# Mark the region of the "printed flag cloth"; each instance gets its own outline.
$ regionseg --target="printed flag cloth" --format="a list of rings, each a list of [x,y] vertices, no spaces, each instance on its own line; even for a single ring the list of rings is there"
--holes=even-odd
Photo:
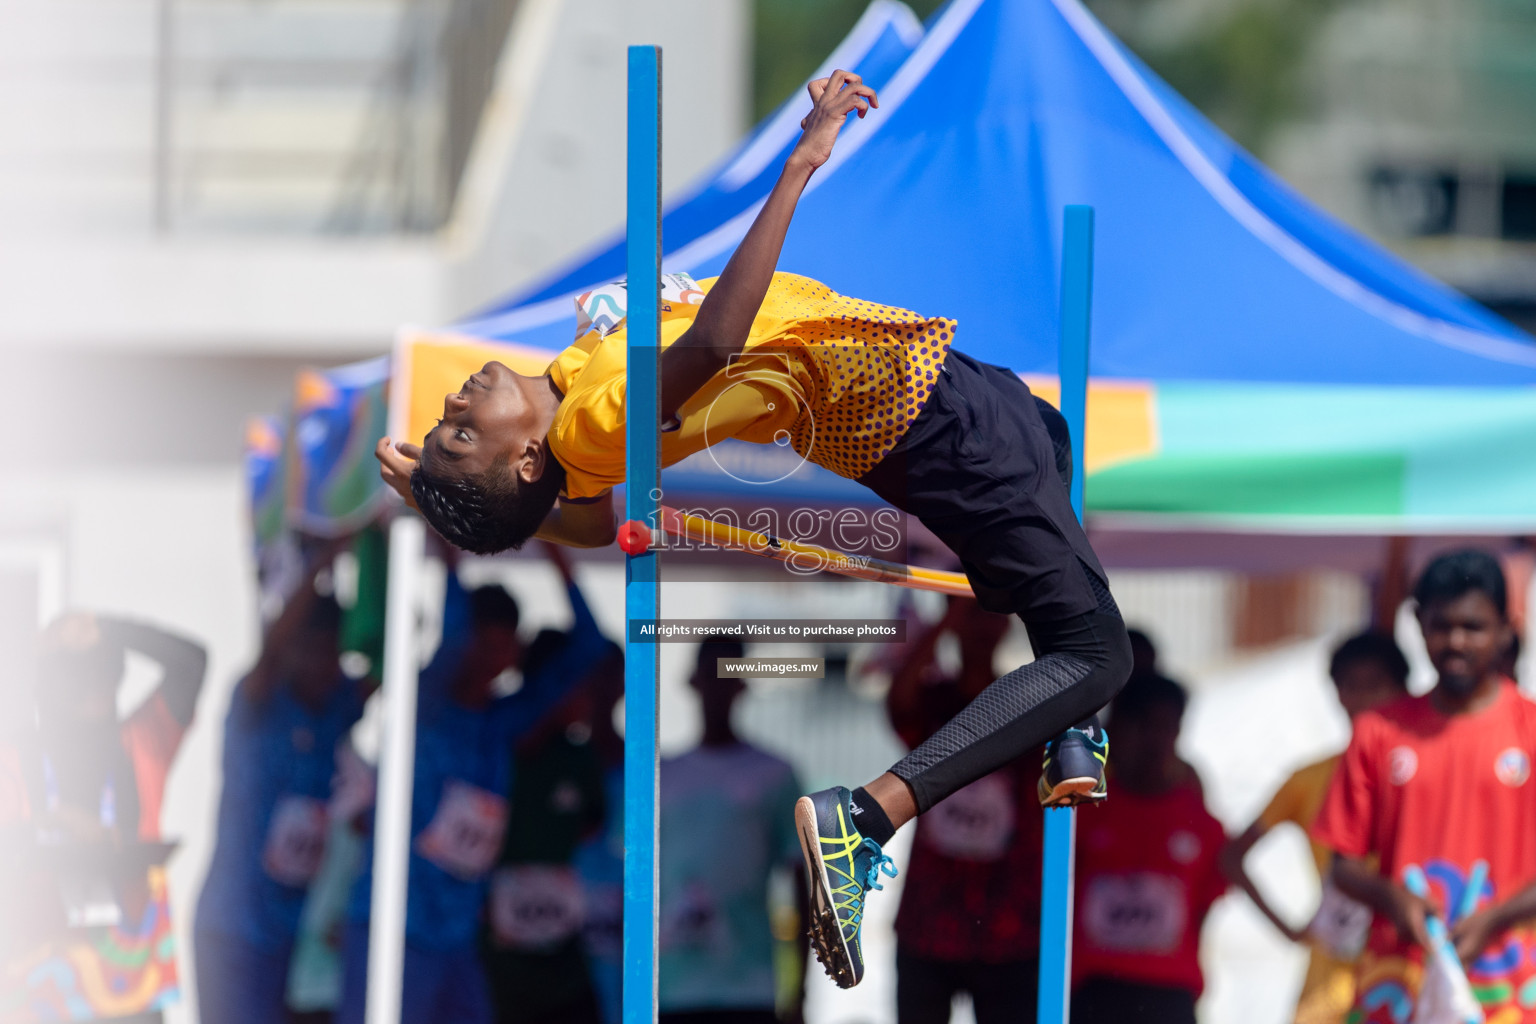
[[[379,476],[373,454],[374,445],[386,432],[390,360],[384,357],[331,369],[301,371],[296,383],[293,435],[293,484],[288,493],[288,524],[307,533],[330,537],[352,532],[373,519],[382,508],[388,491]]]
[[[603,338],[614,332],[623,321],[627,312],[627,281],[618,281],[586,292],[576,298],[577,324],[575,337],[579,339],[595,329]],[[694,314],[692,307],[702,304],[705,294],[690,275],[678,273],[662,275],[660,292],[661,320],[667,320]]]

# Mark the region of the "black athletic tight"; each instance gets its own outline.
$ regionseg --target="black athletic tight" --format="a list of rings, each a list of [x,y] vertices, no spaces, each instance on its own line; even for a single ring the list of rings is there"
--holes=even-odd
[[[918,519],[961,560],[981,608],[1019,614],[1028,629],[1036,660],[994,681],[951,721],[891,769],[912,788],[920,813],[952,793],[1085,721],[1113,698],[1128,677],[1132,660],[1125,628],[1069,501],[1073,451],[1066,420],[1011,372],[950,351],[921,413],[889,454],[859,480],[882,498]]]
[[[1123,622],[1108,589],[1084,566],[1099,602],[1098,611],[1051,624],[1025,622],[1037,658],[994,681],[953,719],[890,769],[911,787],[920,814],[959,789],[1001,767],[1094,715],[1116,695],[1131,671],[1131,650]]]

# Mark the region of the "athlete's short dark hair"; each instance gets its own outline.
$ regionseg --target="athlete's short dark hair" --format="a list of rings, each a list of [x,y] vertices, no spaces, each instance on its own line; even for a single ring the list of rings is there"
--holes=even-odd
[[[1497,560],[1487,552],[1475,549],[1465,549],[1440,556],[1433,560],[1417,580],[1413,596],[1420,609],[1439,603],[1453,601],[1470,592],[1481,592],[1492,602],[1502,618],[1507,614],[1507,594],[1505,577]]]
[[[487,470],[477,475],[452,476],[438,471],[434,459],[427,448],[411,477],[411,489],[419,510],[433,529],[455,546],[475,554],[492,554],[520,547],[537,531],[565,484],[565,468],[554,458],[547,459],[543,474],[533,483],[523,482],[501,458]]]
[[[709,679],[718,679],[717,668],[719,658],[741,659],[744,655],[745,647],[741,639],[729,634],[718,633],[707,636],[701,641],[697,656],[697,667],[706,670]]]
[[[1187,691],[1175,681],[1159,674],[1145,674],[1130,678],[1111,705],[1111,721],[1144,721],[1153,709],[1161,706],[1172,708],[1181,719],[1188,701]]]
[[[1363,662],[1373,662],[1382,667],[1399,687],[1406,690],[1409,673],[1409,663],[1391,635],[1384,632],[1372,630],[1354,635],[1342,642],[1334,651],[1330,659],[1329,674],[1335,681],[1343,670],[1351,665]]]
[[[325,632],[334,633],[341,629],[345,612],[335,597],[327,594],[316,597],[310,608],[304,625],[305,629],[316,633]]]
[[[564,647],[571,640],[566,632],[553,628],[545,628],[540,630],[525,649],[520,667],[525,680],[537,676],[544,668]]]
[[[500,626],[515,631],[520,623],[520,610],[515,598],[500,585],[488,584],[471,590],[468,595],[471,622],[477,626]]]

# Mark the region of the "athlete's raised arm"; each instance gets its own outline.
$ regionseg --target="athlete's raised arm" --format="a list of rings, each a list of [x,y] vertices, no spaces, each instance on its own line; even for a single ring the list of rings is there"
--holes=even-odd
[[[795,207],[812,174],[829,159],[838,134],[849,113],[856,110],[861,118],[879,102],[875,93],[857,74],[840,70],[808,84],[814,107],[802,122],[803,134],[786,161],[782,173],[754,221],[701,306],[690,329],[664,353],[661,365],[661,415],[664,423],[745,345],[753,320],[766,296]]]

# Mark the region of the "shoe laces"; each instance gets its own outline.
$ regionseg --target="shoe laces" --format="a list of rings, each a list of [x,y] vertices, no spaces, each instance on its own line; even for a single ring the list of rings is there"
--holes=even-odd
[[[884,854],[881,846],[872,839],[865,837],[860,848],[867,848],[871,853],[871,859],[866,869],[864,884],[865,889],[883,891],[883,885],[880,880],[882,873],[887,877],[894,878],[899,874],[892,857]]]

